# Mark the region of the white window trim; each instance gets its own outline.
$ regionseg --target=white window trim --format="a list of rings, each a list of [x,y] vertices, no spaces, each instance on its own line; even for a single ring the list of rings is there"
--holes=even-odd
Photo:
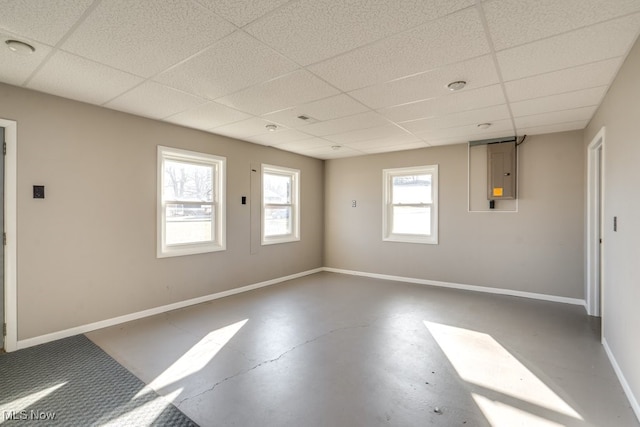
[[[157,257],[161,258],[205,253],[226,250],[226,158],[219,156],[162,146],[157,146]],[[207,242],[190,243],[175,245],[166,245],[166,212],[164,208],[166,203],[163,198],[164,178],[164,160],[174,160],[214,166],[215,175],[214,179],[215,195],[212,206],[214,211],[212,226],[215,230],[215,239]]]
[[[388,169],[383,169],[383,241],[412,243],[429,244],[438,244],[438,165],[429,165],[425,166]],[[430,174],[432,177],[432,205],[431,214],[431,235],[428,236],[416,234],[404,234],[392,233],[393,207],[392,200],[392,178],[396,176],[412,175],[415,174]]]
[[[276,244],[299,241],[300,239],[300,170],[266,164],[262,164],[261,169],[261,244],[266,245]],[[292,192],[291,196],[292,216],[292,233],[286,235],[270,236],[265,236],[265,209],[267,205],[264,201],[264,188],[263,181],[265,173],[270,173],[290,176],[292,180]]]

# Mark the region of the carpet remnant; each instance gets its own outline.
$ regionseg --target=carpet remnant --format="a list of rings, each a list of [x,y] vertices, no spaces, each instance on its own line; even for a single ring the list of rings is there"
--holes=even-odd
[[[168,426],[185,427],[198,426],[194,422],[122,366],[82,334],[10,353],[0,354],[0,425],[91,426]]]

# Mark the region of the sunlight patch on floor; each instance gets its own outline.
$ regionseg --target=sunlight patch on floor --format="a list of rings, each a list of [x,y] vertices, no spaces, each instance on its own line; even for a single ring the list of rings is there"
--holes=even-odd
[[[532,405],[580,420],[584,419],[570,406],[490,335],[466,329],[425,321],[424,323],[459,375],[465,381],[504,395],[509,399],[516,399],[526,403],[522,406]],[[545,419],[509,405],[474,394],[474,399],[492,425],[537,425],[552,426],[559,425]],[[538,419],[538,423],[532,423],[533,419]]]
[[[207,365],[215,356],[235,335],[246,323],[249,319],[246,319],[213,331],[208,334],[186,352],[177,360],[157,377],[147,385],[154,390],[160,392],[160,390],[169,385],[177,382],[199,371]]]
[[[58,384],[28,395],[0,405],[0,424],[1,424],[8,419],[8,414],[16,414],[16,416],[20,416],[20,412],[33,405],[40,400],[67,384],[67,381],[62,383]]]

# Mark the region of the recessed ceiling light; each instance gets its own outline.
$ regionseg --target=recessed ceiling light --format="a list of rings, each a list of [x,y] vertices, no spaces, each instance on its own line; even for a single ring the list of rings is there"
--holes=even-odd
[[[264,127],[270,132],[275,132],[277,129],[277,125],[273,124],[268,124]]]
[[[477,127],[481,129],[488,129],[491,125],[491,123],[480,123],[482,124],[478,124]]]
[[[461,89],[465,87],[466,85],[466,81],[455,81],[450,83],[446,86],[452,91],[456,91]]]
[[[29,55],[35,52],[35,48],[31,45],[21,41],[15,40],[6,40],[6,44],[9,49],[13,52],[24,55]]]

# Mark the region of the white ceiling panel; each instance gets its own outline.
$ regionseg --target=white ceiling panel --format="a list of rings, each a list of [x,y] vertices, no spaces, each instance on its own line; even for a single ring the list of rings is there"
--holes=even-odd
[[[270,133],[266,128],[266,126],[273,123],[257,117],[251,117],[251,118],[211,129],[211,132],[214,133],[241,139],[244,139],[258,135]],[[283,132],[287,129],[283,127],[279,127],[274,133]]]
[[[430,146],[426,143],[421,141],[417,141],[415,142],[406,143],[395,145],[373,145],[371,146],[358,148],[358,150],[368,154],[384,153],[389,152],[409,150],[424,148]]]
[[[409,133],[395,125],[391,124],[389,124],[382,126],[373,128],[357,130],[349,132],[325,136],[325,139],[340,144],[349,144],[355,142],[385,138],[391,140],[398,138],[406,137]]]
[[[384,83],[363,88],[348,93],[370,108],[377,109],[445,95],[450,93],[447,85],[454,81],[467,81],[467,90],[500,83],[493,58],[490,54],[481,57],[442,67],[437,69]]]
[[[21,41],[28,42],[36,49],[34,53],[30,55],[25,55],[15,54],[6,47],[6,41],[17,38],[15,36],[7,33],[0,33],[0,81],[14,85],[22,85],[42,63],[48,56],[51,51],[51,47],[43,44],[38,43],[30,39],[20,38]]]
[[[502,89],[500,85],[494,85],[483,88],[467,91],[462,91],[449,94],[445,96],[379,110],[379,112],[389,119],[400,123],[424,118],[441,116],[459,112],[468,111],[503,104],[506,102]]]
[[[196,0],[201,4],[225,19],[240,27],[244,26],[290,0]]]
[[[485,12],[490,32],[496,49],[500,50],[552,36],[632,13],[640,11],[640,2],[636,0],[539,0],[535,1],[523,0],[498,0],[484,2],[482,6]]]
[[[532,135],[552,133],[570,131],[583,129],[588,125],[589,120],[582,120],[580,121],[566,122],[564,123],[549,125],[538,126],[534,127],[522,128],[518,130],[519,135]]]
[[[347,53],[312,66],[309,69],[342,90],[348,91],[434,69],[446,65],[477,57],[489,53],[489,47],[479,14],[476,8],[470,8],[430,23]]]
[[[270,113],[263,116],[266,119],[291,127],[299,127],[322,121],[330,120],[341,117],[348,116],[363,112],[369,109],[349,96],[342,94],[339,95],[315,101],[292,108]],[[310,120],[306,121],[297,117],[301,115],[308,116]]]
[[[336,144],[325,140],[321,138],[310,138],[312,139],[301,140],[303,141],[288,142],[277,145],[277,148],[299,152],[294,150],[315,150],[325,148],[330,148]]]
[[[585,107],[568,110],[554,112],[520,117],[516,117],[515,119],[516,129],[522,129],[550,125],[579,121],[585,121],[590,120],[597,108],[595,105],[591,107]]]
[[[468,140],[478,140],[490,138],[496,133],[503,135],[505,134],[509,134],[513,135],[514,132],[512,123],[510,119],[493,121],[489,129],[479,129],[476,124],[461,126],[450,128],[434,130],[422,133],[416,133],[416,136],[421,137],[426,143],[431,143],[431,140],[437,140],[447,138],[460,138],[461,141]]]
[[[190,109],[168,117],[167,116],[166,121],[188,127],[204,130],[209,130],[223,125],[232,123],[252,117],[245,113],[235,110],[223,105],[212,102],[208,102]]]
[[[640,0],[324,0],[0,0],[0,81],[175,124],[324,159],[336,158],[498,137],[583,129],[600,103],[640,31]],[[10,38],[32,44],[36,52],[24,55],[10,51],[4,42]],[[446,84],[460,79],[468,82],[462,90],[450,92]],[[478,129],[479,123],[492,123],[490,129]],[[277,124],[275,133],[264,128],[268,124]]]
[[[535,42],[496,53],[505,80],[512,80],[580,65],[601,60],[625,55],[630,47],[637,37],[640,24],[640,12],[632,15]]]
[[[402,127],[413,133],[421,133],[465,125],[485,123],[491,123],[498,120],[509,119],[510,114],[506,104],[496,106],[447,115],[445,116],[416,120],[402,123]]]
[[[151,118],[161,119],[189,109],[206,102],[205,100],[183,92],[163,86],[153,82],[146,82],[141,85],[105,104],[107,107],[116,109]]]
[[[552,72],[512,81],[505,82],[505,87],[509,101],[514,102],[541,97],[586,89],[602,86],[608,86],[612,81],[616,73],[622,62],[622,57],[615,58]]]
[[[511,109],[514,117],[532,115],[564,110],[568,110],[582,107],[599,105],[606,92],[607,86],[600,86],[600,87],[539,98],[522,101],[511,104]]]
[[[331,0],[300,0],[290,3],[247,27],[247,31],[274,48],[302,65],[308,65],[331,57],[427,22],[473,4],[473,0],[442,0],[408,1],[399,2],[395,0],[354,0],[346,2]]]
[[[263,145],[276,146],[287,143],[306,140],[316,138],[313,136],[294,129],[285,129],[278,132],[270,132],[254,137],[247,138],[248,141],[258,143]]]
[[[46,90],[50,93],[64,97],[94,104],[102,104],[112,99],[142,82],[142,78],[94,62],[59,50],[35,75],[26,86],[36,90]]]
[[[366,153],[347,147],[341,147],[338,149],[334,149],[331,147],[322,147],[322,148],[303,150],[299,151],[299,154],[326,160],[344,158],[364,155]]]
[[[284,76],[249,88],[231,95],[216,99],[221,103],[255,115],[261,115],[307,103],[316,100],[338,94],[337,90],[303,69]]]
[[[348,132],[350,131],[375,127],[384,125],[390,123],[384,117],[374,112],[369,111],[364,113],[353,115],[306,126],[303,132],[318,136],[323,136]]]
[[[250,86],[288,73],[298,69],[295,64],[241,31],[236,31],[211,47],[175,67],[157,76],[154,80],[172,87],[191,93],[211,99],[227,95]]]
[[[419,138],[413,135],[407,134],[397,136],[389,136],[381,138],[373,138],[344,144],[348,147],[367,152],[372,149],[381,149],[386,147],[399,146],[406,146],[410,144],[425,146],[426,144]]]
[[[221,19],[202,6],[191,1],[169,0],[110,0],[99,3],[96,8],[62,46],[63,49],[107,65],[145,77],[149,77],[203,49],[234,30],[233,25]]]
[[[500,138],[513,137],[514,135],[512,130],[504,130],[506,131],[491,132],[479,134],[472,134],[460,136],[445,138],[432,138],[428,140],[429,146],[439,146],[446,145],[467,143],[471,141],[477,141],[489,139]]]
[[[0,29],[35,40],[52,46],[56,45],[65,34],[76,22],[93,2],[93,0],[57,0],[35,1],[0,0]]]

